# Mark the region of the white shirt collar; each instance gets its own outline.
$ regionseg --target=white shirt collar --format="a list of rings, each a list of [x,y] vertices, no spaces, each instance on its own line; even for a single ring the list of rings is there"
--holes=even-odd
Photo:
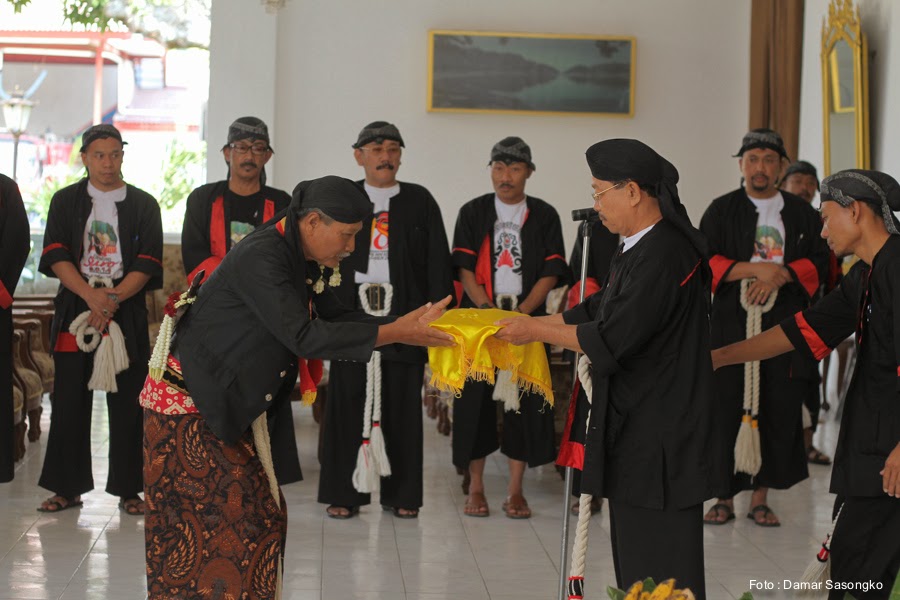
[[[623,243],[623,248],[622,253],[626,252],[641,240],[655,225],[655,223],[638,232],[630,236],[624,238]]]

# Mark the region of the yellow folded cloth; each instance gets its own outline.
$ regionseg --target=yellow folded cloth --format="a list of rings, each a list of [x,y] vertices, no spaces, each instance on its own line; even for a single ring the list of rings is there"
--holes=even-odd
[[[466,380],[486,381],[494,385],[496,369],[510,371],[513,381],[521,391],[539,393],[551,406],[554,401],[549,365],[543,343],[537,342],[517,346],[497,339],[493,335],[502,328],[494,323],[500,320],[512,317],[523,317],[520,313],[495,309],[451,309],[429,325],[455,337],[456,345],[448,347],[428,347],[429,363],[433,372],[431,384],[438,389],[450,391],[459,396]]]

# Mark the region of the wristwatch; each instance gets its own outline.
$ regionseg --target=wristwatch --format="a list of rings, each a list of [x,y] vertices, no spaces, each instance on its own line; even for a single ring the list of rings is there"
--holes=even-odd
[[[483,309],[487,309],[492,307],[490,303],[488,302],[487,302],[480,304],[478,308]]]

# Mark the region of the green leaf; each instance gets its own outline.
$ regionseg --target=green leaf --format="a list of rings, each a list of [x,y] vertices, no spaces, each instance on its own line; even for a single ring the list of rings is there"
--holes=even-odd
[[[626,592],[622,590],[615,588],[611,586],[607,586],[606,590],[610,600],[623,600],[626,596]]]
[[[748,591],[743,594],[739,599],[740,600],[754,600],[753,597],[752,593]]]
[[[651,593],[655,590],[656,584],[652,578],[648,578],[644,580],[643,585],[642,592],[646,592]]]
[[[900,600],[900,572],[898,575],[893,586],[891,593],[888,600]]]

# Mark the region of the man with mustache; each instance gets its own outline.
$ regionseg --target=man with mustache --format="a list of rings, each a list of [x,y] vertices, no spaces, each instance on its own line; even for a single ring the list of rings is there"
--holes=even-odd
[[[51,333],[55,371],[49,435],[39,485],[53,492],[37,509],[42,512],[56,512],[83,505],[81,496],[95,487],[92,475],[91,419],[94,391],[88,388],[97,355],[85,345],[90,335],[84,335],[81,340],[69,329],[73,320],[89,310],[88,325],[104,333],[112,320],[118,324],[124,337],[129,367],[115,376],[117,390],[106,393],[109,421],[109,469],[106,491],[120,498],[119,507],[129,515],[143,515],[144,505],[138,494],[143,490],[141,445],[142,413],[137,399],[147,373],[150,351],[145,292],[162,287],[162,229],[159,205],[151,195],[123,181],[124,143],[120,132],[112,125],[102,124],[89,127],[82,136],[81,158],[88,176],[56,192],[51,200],[39,268],[41,274],[60,279]],[[113,232],[114,245],[99,252],[91,242],[93,233],[99,230]],[[111,280],[113,287],[92,286],[89,282],[94,278]]]
[[[712,280],[711,342],[714,349],[746,338],[747,312],[741,305],[765,305],[771,294],[778,292],[773,307],[762,315],[762,329],[770,328],[788,316],[807,308],[827,275],[828,248],[819,236],[820,217],[804,199],[778,189],[778,179],[787,157],[781,135],[770,129],[753,129],[745,135],[737,155],[744,186],[713,201],[702,218],[699,229],[708,237]],[[758,414],[751,416],[758,424],[762,466],[755,475],[735,471],[735,446],[744,413],[745,387],[743,367],[735,366],[718,370],[715,381],[713,466],[716,470],[714,481],[729,482],[716,492],[718,499],[703,518],[706,524],[721,525],[735,518],[733,495],[743,490],[753,490],[747,517],[762,527],[776,527],[781,524],[767,502],[769,488],[787,489],[808,476],[802,429],[801,404],[818,372],[815,363],[796,351],[761,362],[759,373]],[[741,280],[749,280],[745,299],[741,297]]]
[[[191,282],[197,273],[205,271],[204,280],[210,277],[228,252],[248,234],[288,206],[291,199],[286,192],[265,185],[266,177],[265,166],[274,154],[266,124],[257,117],[248,116],[236,119],[228,129],[227,142],[221,149],[228,168],[226,180],[205,184],[192,191],[187,200],[182,233],[182,254],[187,281]],[[270,421],[273,439],[276,472],[282,485],[299,481],[302,477],[294,432],[291,405],[289,399],[298,375],[292,369],[277,397],[278,415]],[[278,421],[291,425],[287,427],[278,427]]]
[[[489,166],[494,192],[471,200],[461,208],[456,224],[452,255],[453,265],[465,291],[461,307],[496,307],[537,316],[546,314],[544,305],[548,294],[553,288],[570,283],[570,273],[565,257],[561,224],[556,210],[545,201],[525,194],[525,185],[535,169],[530,147],[519,137],[507,137],[495,144],[491,152]],[[497,449],[497,403],[492,399],[494,388],[486,382],[468,381],[453,405],[453,464],[469,472],[470,482],[464,514],[473,517],[487,517],[489,513],[483,479],[486,457]],[[522,393],[519,412],[503,412],[503,431],[499,449],[507,456],[510,476],[504,510],[507,518],[528,519],[532,513],[522,492],[525,466],[535,467],[552,462],[555,458],[553,411],[537,393]]]
[[[365,126],[352,146],[355,160],[364,169],[365,179],[360,182],[374,205],[374,214],[367,217],[357,235],[354,253],[342,263],[347,272],[337,293],[348,306],[365,309],[359,296],[360,285],[367,288],[366,302],[372,310],[389,309],[389,314],[403,314],[429,301],[436,301],[454,292],[447,237],[439,206],[428,190],[422,186],[397,180],[404,143],[397,126],[384,121],[376,121]],[[380,480],[380,504],[399,518],[416,518],[423,501],[423,452],[422,385],[427,354],[423,348],[399,345],[382,350],[381,417],[377,425],[383,433],[392,476]],[[327,505],[326,514],[335,519],[349,518],[370,502],[370,494],[357,491],[351,482],[362,438],[367,382],[367,364],[334,360],[331,364],[328,399],[325,409],[318,501]],[[385,294],[389,285],[392,290],[392,299],[388,307]]]

